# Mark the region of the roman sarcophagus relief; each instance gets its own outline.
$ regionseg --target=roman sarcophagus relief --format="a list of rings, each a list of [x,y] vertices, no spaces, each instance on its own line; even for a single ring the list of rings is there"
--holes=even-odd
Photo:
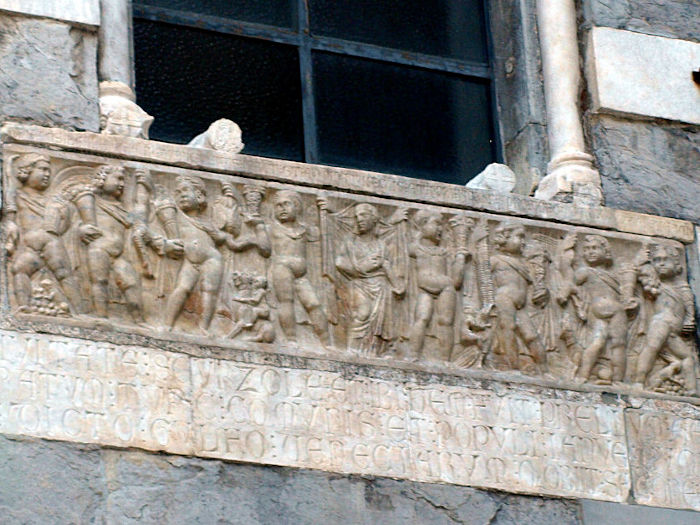
[[[137,160],[56,153],[49,149],[8,147],[4,156],[2,230],[8,315],[18,327],[25,323],[74,334],[87,330],[139,336],[155,345],[162,341],[227,348],[317,356],[333,360],[447,370],[476,369],[544,378],[566,386],[585,383],[687,396],[698,395],[693,296],[687,282],[684,245],[674,240],[474,211],[330,189],[332,180],[302,185],[154,164]]]

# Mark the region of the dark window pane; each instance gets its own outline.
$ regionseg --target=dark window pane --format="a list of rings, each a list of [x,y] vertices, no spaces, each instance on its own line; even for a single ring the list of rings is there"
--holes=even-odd
[[[242,21],[286,27],[296,27],[296,0],[134,0],[134,4],[167,8],[201,14],[241,20]]]
[[[136,92],[139,105],[156,118],[151,128],[151,138],[164,141],[184,143],[205,130],[214,121],[220,118],[229,118],[242,126],[245,153],[303,161],[303,136],[298,53],[296,48],[283,45],[137,19],[134,23],[134,36],[136,64]]]
[[[458,76],[326,53],[318,53],[313,56],[320,162],[461,184],[471,179],[493,160],[492,133],[488,84],[468,81]]]
[[[487,60],[483,23],[482,0],[436,0],[428,2],[423,0],[321,0],[309,0],[311,32],[315,34],[357,41],[426,54],[483,62]]]

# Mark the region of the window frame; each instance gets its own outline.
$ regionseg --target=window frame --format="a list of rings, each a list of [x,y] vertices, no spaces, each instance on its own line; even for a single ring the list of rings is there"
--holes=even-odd
[[[195,13],[162,7],[139,4],[134,0],[132,6],[132,17],[157,22],[200,29],[226,34],[295,46],[299,56],[302,102],[302,115],[304,150],[304,163],[319,164],[319,150],[314,95],[312,53],[317,51],[371,60],[391,64],[402,65],[437,72],[451,73],[464,79],[485,82],[489,84],[491,149],[494,162],[503,163],[504,154],[499,129],[499,119],[494,68],[495,57],[489,17],[488,0],[481,0],[487,60],[480,62],[424,54],[365,43],[311,34],[308,0],[294,0],[298,7],[296,15],[296,30],[216,16]]]

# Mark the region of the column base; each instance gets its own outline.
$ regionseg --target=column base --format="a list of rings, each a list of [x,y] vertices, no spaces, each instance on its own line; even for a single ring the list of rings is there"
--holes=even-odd
[[[534,196],[544,200],[552,200],[560,202],[568,202],[583,206],[603,206],[603,199],[600,175],[593,165],[593,157],[583,152],[575,151],[562,153],[551,160],[547,167],[547,174],[540,182]]]
[[[135,95],[129,86],[124,83],[116,81],[102,81],[99,85],[100,125],[101,133],[105,134],[118,135],[145,139],[149,139],[149,130],[154,118],[138,106],[135,102]]]

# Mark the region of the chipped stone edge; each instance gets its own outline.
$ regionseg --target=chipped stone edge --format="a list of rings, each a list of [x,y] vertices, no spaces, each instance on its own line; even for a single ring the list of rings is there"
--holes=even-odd
[[[173,166],[203,170],[220,174],[237,175],[304,186],[333,189],[357,194],[372,195],[400,200],[547,220],[567,224],[587,226],[614,231],[673,239],[688,245],[694,241],[694,227],[689,221],[649,215],[603,207],[585,207],[511,194],[506,195],[469,189],[461,186],[400,176],[338,167],[310,164],[202,149],[187,146],[133,138],[108,136],[90,132],[74,132],[61,129],[6,122],[0,131],[1,142],[32,145],[76,152],[96,153],[103,156],[150,162]]]

